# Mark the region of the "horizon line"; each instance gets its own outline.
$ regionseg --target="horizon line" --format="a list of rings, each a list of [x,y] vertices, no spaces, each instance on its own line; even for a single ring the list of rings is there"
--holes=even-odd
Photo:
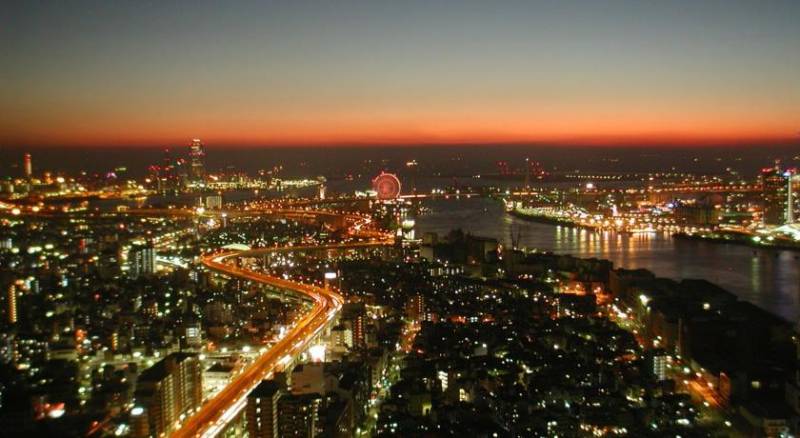
[[[608,137],[587,139],[581,138],[558,140],[521,140],[441,141],[431,140],[415,142],[411,141],[374,141],[364,140],[342,141],[282,142],[260,142],[214,139],[207,141],[200,136],[189,135],[183,141],[174,139],[155,142],[151,141],[144,142],[72,143],[42,143],[15,141],[11,144],[0,143],[0,148],[19,149],[27,148],[36,149],[100,149],[104,148],[127,149],[135,148],[152,149],[188,147],[193,139],[199,138],[207,149],[231,148],[242,149],[332,148],[378,148],[382,147],[403,148],[492,147],[502,146],[507,147],[597,148],[606,148],[635,149],[652,147],[663,148],[705,148],[724,147],[737,148],[760,147],[781,147],[800,146],[800,136],[744,138],[715,138],[701,139],[675,138],[662,140]]]

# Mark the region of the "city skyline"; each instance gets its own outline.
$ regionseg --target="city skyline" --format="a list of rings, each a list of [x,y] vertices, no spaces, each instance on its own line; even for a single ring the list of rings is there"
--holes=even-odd
[[[577,2],[505,4],[384,3],[313,4],[239,3],[230,8],[212,4],[131,5],[92,2],[58,5],[14,4],[0,21],[8,63],[0,89],[0,144],[14,146],[148,146],[184,143],[187,137],[198,136],[208,144],[237,146],[504,143],[615,145],[677,144],[681,145],[794,143],[800,130],[800,89],[793,78],[800,69],[800,29],[795,24],[800,8],[796,2],[664,2],[656,4],[618,1],[592,4]]]
[[[0,11],[0,258],[0,435],[98,438],[459,437],[800,437],[800,16],[798,0],[503,0],[499,2],[416,0],[127,2],[76,0],[72,2],[7,2]]]

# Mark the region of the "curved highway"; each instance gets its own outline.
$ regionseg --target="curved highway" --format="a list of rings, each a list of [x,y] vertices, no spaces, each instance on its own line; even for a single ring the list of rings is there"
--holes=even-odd
[[[348,214],[339,214],[346,222],[346,227],[351,235],[369,239],[364,241],[314,246],[300,246],[265,248],[212,254],[201,257],[201,262],[211,270],[227,275],[290,291],[308,298],[314,303],[309,312],[302,316],[280,340],[239,374],[222,390],[204,404],[173,433],[172,437],[212,437],[223,431],[228,423],[237,417],[246,404],[246,395],[263,379],[271,377],[272,373],[289,363],[294,356],[305,350],[310,342],[335,316],[344,303],[343,298],[332,290],[269,275],[241,268],[225,262],[236,257],[263,255],[271,252],[288,251],[367,248],[391,244],[394,240],[388,235],[361,228],[369,222],[369,218]],[[304,214],[328,216],[331,212],[302,210]],[[251,215],[257,212],[247,211]]]

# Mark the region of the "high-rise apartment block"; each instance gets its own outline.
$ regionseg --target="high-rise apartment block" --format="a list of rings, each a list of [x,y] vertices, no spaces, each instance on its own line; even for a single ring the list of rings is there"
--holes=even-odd
[[[264,380],[255,388],[251,392],[247,398],[246,413],[248,438],[277,438],[281,435],[279,433],[278,416],[278,402],[281,396],[284,391],[278,382],[271,380]]]
[[[129,252],[128,258],[129,264],[129,272],[131,278],[137,278],[155,273],[156,267],[156,260],[155,249],[151,242],[144,244],[137,244],[132,246]]]
[[[132,430],[135,437],[166,436],[177,428],[182,415],[188,415],[202,404],[202,368],[198,355],[190,353],[172,353],[151,367],[142,372],[137,381],[135,393],[135,406],[133,412]]]

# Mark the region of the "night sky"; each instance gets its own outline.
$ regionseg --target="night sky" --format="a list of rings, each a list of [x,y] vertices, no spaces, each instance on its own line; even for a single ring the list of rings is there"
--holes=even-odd
[[[800,130],[800,1],[644,1],[550,1],[468,2],[430,1],[368,1],[268,2],[10,1],[0,7],[0,146],[75,145],[160,145],[200,137],[208,144],[251,145],[539,142],[601,144],[707,144],[783,141],[797,137]]]

